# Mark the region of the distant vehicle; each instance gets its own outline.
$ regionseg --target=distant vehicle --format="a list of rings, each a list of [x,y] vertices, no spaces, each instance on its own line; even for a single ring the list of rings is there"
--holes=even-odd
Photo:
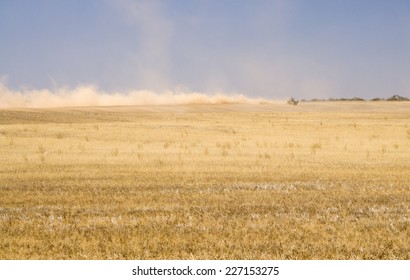
[[[290,105],[297,105],[299,102],[299,100],[297,100],[292,97],[288,100],[287,104],[288,103]]]

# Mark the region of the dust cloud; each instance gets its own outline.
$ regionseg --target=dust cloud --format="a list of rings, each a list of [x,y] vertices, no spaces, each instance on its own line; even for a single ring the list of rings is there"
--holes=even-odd
[[[257,98],[249,98],[243,95],[239,94],[228,95],[223,93],[209,94],[194,92],[174,91],[156,92],[144,90],[130,91],[122,93],[118,92],[107,92],[99,90],[97,87],[90,85],[77,87],[72,89],[66,88],[61,88],[53,90],[45,89],[37,90],[29,89],[16,91],[9,88],[0,82],[0,107],[7,108],[13,107],[32,108],[72,107],[83,106],[125,106],[148,105],[177,105],[200,104],[257,104],[272,103],[272,100]]]

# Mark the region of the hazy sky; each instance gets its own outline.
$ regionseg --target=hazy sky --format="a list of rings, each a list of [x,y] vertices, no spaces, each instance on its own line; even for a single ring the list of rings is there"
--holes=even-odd
[[[244,94],[249,97],[282,98],[292,96],[300,98],[349,97],[388,97],[394,94],[410,96],[410,1],[406,0],[228,0],[13,0],[0,0],[0,75],[3,84],[14,90],[71,87],[93,85],[105,91],[150,90],[154,91],[173,90],[197,91],[207,93],[219,92]]]

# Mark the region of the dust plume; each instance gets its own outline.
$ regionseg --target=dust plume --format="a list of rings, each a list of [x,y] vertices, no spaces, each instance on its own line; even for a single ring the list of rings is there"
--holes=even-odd
[[[37,90],[19,90],[21,91],[12,90],[2,83],[0,83],[0,107],[14,107],[37,108],[87,106],[123,106],[146,105],[173,105],[196,104],[216,104],[239,103],[259,104],[262,103],[271,103],[271,100],[249,98],[240,94],[228,95],[220,93],[211,95],[197,92],[171,91],[167,91],[160,93],[146,90],[130,91],[122,93],[118,92],[105,92],[92,85],[83,86],[79,86],[73,89],[65,88],[61,88],[54,90],[45,89]]]

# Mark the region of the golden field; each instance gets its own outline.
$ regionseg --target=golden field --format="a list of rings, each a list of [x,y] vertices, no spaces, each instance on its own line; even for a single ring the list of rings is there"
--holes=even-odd
[[[0,109],[0,259],[410,259],[410,102],[307,102],[294,106],[283,104],[240,104],[118,107],[86,107],[51,109]]]

